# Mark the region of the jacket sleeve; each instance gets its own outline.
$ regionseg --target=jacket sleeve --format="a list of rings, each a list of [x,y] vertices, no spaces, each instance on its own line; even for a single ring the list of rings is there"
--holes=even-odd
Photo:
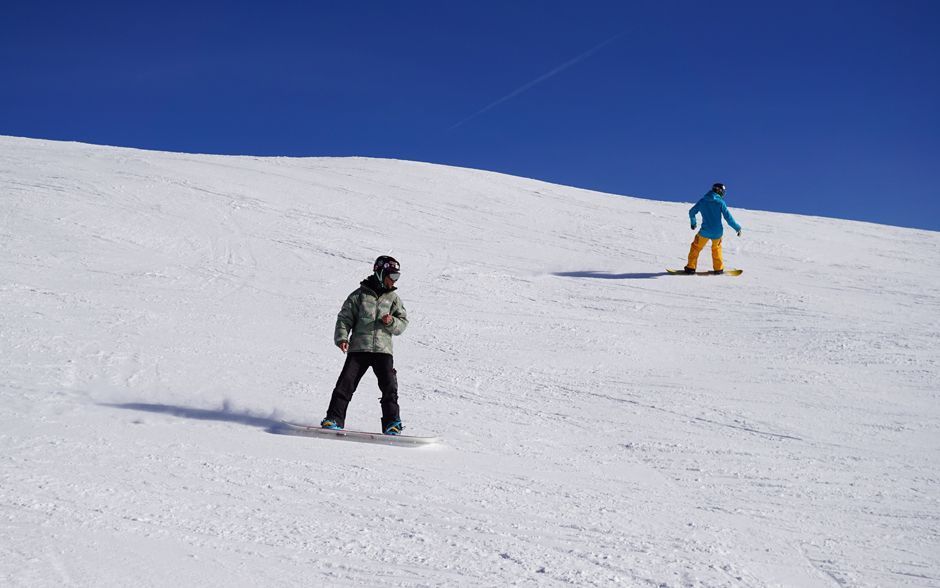
[[[350,334],[355,324],[358,307],[356,302],[358,290],[348,296],[343,305],[337,317],[334,333],[334,343],[338,345],[343,342],[348,342]]]
[[[721,211],[723,216],[730,226],[736,231],[740,231],[741,227],[735,220],[731,214],[730,211],[725,203],[722,203]]]
[[[699,212],[701,203],[701,201],[693,206],[689,211],[690,222],[692,227],[695,228],[697,225],[697,221],[696,216]]]
[[[390,314],[395,318],[389,325],[385,326],[391,333],[393,335],[399,335],[404,332],[408,325],[408,321],[407,312],[400,298],[393,303]]]

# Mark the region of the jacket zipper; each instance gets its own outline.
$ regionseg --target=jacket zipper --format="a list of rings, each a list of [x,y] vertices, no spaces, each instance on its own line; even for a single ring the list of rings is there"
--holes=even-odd
[[[378,322],[379,306],[379,295],[375,293],[376,303],[374,321],[374,325]],[[372,350],[374,353],[377,348],[377,337],[378,329],[374,327],[373,330],[373,341]]]

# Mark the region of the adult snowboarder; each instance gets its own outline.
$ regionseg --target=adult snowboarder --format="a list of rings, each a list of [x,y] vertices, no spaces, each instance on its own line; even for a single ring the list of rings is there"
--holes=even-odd
[[[687,264],[684,269],[685,272],[691,274],[696,272],[697,261],[700,253],[710,239],[714,273],[723,274],[722,241],[723,231],[722,216],[740,237],[742,233],[742,229],[732,216],[723,198],[726,191],[725,185],[721,183],[715,183],[710,191],[695,204],[689,211],[692,231],[697,228],[697,214],[702,213],[702,228],[695,236],[691,245]]]
[[[397,391],[397,374],[393,364],[392,336],[401,334],[408,325],[406,310],[396,291],[395,284],[400,276],[400,262],[389,256],[380,256],[375,260],[372,275],[362,281],[359,288],[348,296],[338,314],[334,334],[334,342],[347,357],[332,394],[326,417],[321,422],[321,427],[331,429],[344,429],[348,405],[363,375],[371,367],[377,378],[381,392],[382,432],[388,435],[399,435],[403,428],[400,418]]]

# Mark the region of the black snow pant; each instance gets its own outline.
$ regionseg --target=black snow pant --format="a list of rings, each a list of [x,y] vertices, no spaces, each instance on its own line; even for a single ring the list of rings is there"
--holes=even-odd
[[[349,352],[333,392],[326,416],[336,421],[341,427],[345,427],[347,408],[358,385],[365,372],[371,367],[377,378],[382,395],[380,401],[382,412],[382,430],[392,422],[400,420],[398,400],[397,372],[394,368],[392,354],[361,352]]]

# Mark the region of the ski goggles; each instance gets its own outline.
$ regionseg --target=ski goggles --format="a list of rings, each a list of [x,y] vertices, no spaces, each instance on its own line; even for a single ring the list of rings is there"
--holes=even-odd
[[[400,276],[400,272],[392,272],[388,274],[388,276],[393,282],[397,282],[399,280]]]

